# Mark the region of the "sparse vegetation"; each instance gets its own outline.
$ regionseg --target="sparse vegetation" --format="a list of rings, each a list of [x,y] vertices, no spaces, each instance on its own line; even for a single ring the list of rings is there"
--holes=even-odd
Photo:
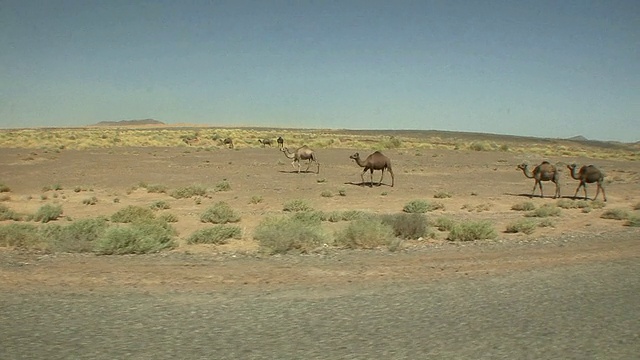
[[[321,193],[322,198],[323,197],[333,197],[333,193],[331,191],[327,190],[323,191]]]
[[[508,224],[506,228],[506,233],[517,233],[532,234],[538,226],[536,222],[530,219],[519,219],[515,221]]]
[[[374,249],[383,246],[388,246],[394,238],[394,229],[389,225],[384,223],[379,219],[372,218],[368,219],[359,219],[352,222],[342,231],[336,234],[336,244],[343,247],[351,249]]]
[[[448,217],[440,217],[435,220],[434,226],[440,231],[451,231],[455,225],[456,224],[454,220]]]
[[[45,223],[49,222],[53,220],[57,220],[63,213],[62,206],[60,205],[44,204],[46,205],[41,206],[33,216],[33,220]]]
[[[250,202],[252,204],[258,204],[262,202],[263,202],[263,197],[259,195],[255,195],[251,197]]]
[[[177,199],[186,198],[190,198],[196,196],[202,196],[206,195],[206,188],[202,186],[198,185],[191,185],[186,187],[175,189],[169,195]]]
[[[295,199],[285,203],[283,206],[283,211],[293,212],[300,211],[306,211],[313,210],[313,209],[306,200],[302,199]]]
[[[218,192],[229,191],[231,190],[231,186],[229,182],[227,180],[223,180],[221,181],[215,185],[215,191]]]
[[[83,219],[74,221],[67,225],[62,226],[54,224],[40,228],[40,233],[49,245],[50,250],[57,252],[82,253],[87,252],[92,252],[95,247],[96,241],[102,237],[109,226],[105,218],[94,218],[92,219]]]
[[[187,243],[192,244],[225,244],[231,239],[237,239],[241,238],[242,232],[239,226],[225,225],[216,225],[208,228],[197,230],[187,238]]]
[[[416,213],[399,213],[395,214],[388,214],[380,216],[382,223],[383,223],[391,226],[394,231],[395,236],[406,239],[417,239],[425,237],[429,234],[429,230],[428,221],[425,215]]]
[[[440,203],[436,202],[430,202],[423,200],[413,200],[403,206],[403,211],[407,213],[423,213],[433,211],[439,209],[443,209],[444,205]]]
[[[531,217],[538,217],[542,218],[554,216],[560,216],[561,212],[561,209],[555,206],[549,205],[548,204],[536,209],[526,215],[526,216]]]
[[[629,216],[626,223],[625,224],[626,226],[635,227],[640,227],[640,215],[634,214]]]
[[[154,213],[150,208],[131,205],[126,207],[115,212],[111,217],[111,221],[115,223],[133,223],[146,222],[154,219],[155,217]]]
[[[303,223],[307,223],[313,225],[320,225],[322,221],[324,221],[327,217],[322,211],[311,210],[305,211],[293,212],[292,219]]]
[[[640,210],[640,202],[636,203],[633,205],[633,210]]]
[[[94,250],[96,254],[107,255],[140,254],[155,253],[164,250],[173,248],[177,245],[174,239],[177,232],[170,225],[165,222],[155,221],[140,222],[127,225],[109,227],[98,241]]]
[[[492,224],[486,221],[472,221],[470,222],[465,222],[454,225],[449,234],[448,239],[454,241],[471,241],[478,240],[493,239],[497,237],[497,234]]]
[[[208,222],[216,224],[234,223],[240,221],[240,215],[230,207],[227,203],[223,202],[219,202],[208,208],[201,216],[200,219],[203,222]]]
[[[347,194],[345,189],[339,189],[338,192],[339,195],[342,196],[346,196]]]
[[[167,193],[168,189],[168,187],[164,185],[156,184],[151,184],[146,186],[146,189],[148,193]]]
[[[615,209],[611,209],[607,210],[602,213],[601,218],[605,219],[624,220],[629,219],[630,215],[629,211],[619,208],[613,208]]]
[[[44,251],[48,250],[48,245],[43,240],[38,231],[39,227],[33,224],[15,223],[11,223],[11,224],[0,226],[0,246],[36,251]]]
[[[157,218],[158,220],[163,221],[169,223],[173,223],[178,222],[179,219],[177,215],[170,213],[162,213],[164,214],[160,214]]]
[[[151,203],[150,208],[153,210],[160,210],[169,209],[171,208],[170,204],[166,201],[162,200],[158,200]]]
[[[9,220],[14,220],[18,221],[21,220],[21,216],[6,206],[0,204],[0,221]]]
[[[529,201],[525,201],[517,204],[514,204],[511,208],[512,210],[519,211],[530,211],[535,209],[536,207],[534,203]]]
[[[0,193],[3,192],[9,192],[11,191],[9,187],[10,186],[5,185],[4,183],[0,183]]]
[[[445,198],[451,198],[452,196],[451,192],[441,191],[434,194],[434,198],[440,199]]]
[[[254,232],[254,238],[265,252],[269,254],[283,254],[291,252],[308,253],[328,242],[329,238],[319,225],[314,225],[288,217],[268,217],[261,222],[256,228]]]
[[[96,196],[91,196],[91,197],[83,199],[82,203],[86,205],[93,205],[97,204],[98,200]]]

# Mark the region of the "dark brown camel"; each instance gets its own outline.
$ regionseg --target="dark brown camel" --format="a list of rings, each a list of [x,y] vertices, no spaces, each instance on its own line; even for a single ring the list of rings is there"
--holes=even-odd
[[[233,149],[234,147],[233,140],[230,138],[226,138],[223,140],[223,144],[226,145],[228,145],[230,149]]]
[[[605,190],[603,186],[604,180],[604,175],[599,169],[592,165],[584,166],[580,168],[578,173],[576,173],[577,166],[576,164],[566,165],[571,172],[571,177],[576,180],[580,181],[579,185],[574,195],[575,199],[581,186],[584,190],[584,197],[586,201],[587,197],[586,183],[597,183],[597,191],[595,196],[593,200],[595,201],[601,189],[603,194],[604,200],[606,202],[606,197]]]
[[[533,196],[535,192],[536,186],[540,187],[541,197],[544,197],[541,182],[544,181],[552,181],[556,186],[555,193],[553,197],[554,199],[560,197],[560,186],[559,182],[560,178],[560,173],[557,168],[553,165],[546,161],[543,161],[541,164],[535,167],[532,175],[528,167],[528,164],[524,163],[518,165],[517,169],[522,170],[527,178],[534,178],[535,180],[534,185],[531,196]]]
[[[271,139],[262,139],[258,140],[262,145],[264,148],[267,144],[268,145],[271,147],[273,142],[272,141]]]
[[[370,186],[373,187],[373,170],[381,170],[382,172],[380,180],[377,186],[380,186],[382,182],[384,175],[385,168],[388,171],[392,178],[392,182],[391,187],[395,186],[394,185],[394,175],[392,169],[391,162],[389,158],[378,151],[376,151],[368,156],[363,162],[360,158],[359,153],[356,153],[350,156],[350,160],[351,159],[355,160],[360,167],[365,167],[361,174],[362,182],[363,187],[364,185],[364,173],[370,170]]]
[[[311,162],[315,162],[317,166],[317,174],[319,173],[319,169],[320,165],[317,159],[313,150],[305,145],[299,148],[293,153],[289,152],[289,150],[284,146],[281,150],[288,159],[293,159],[292,165],[295,169],[297,163],[298,173],[300,173],[300,167],[301,169],[300,160],[308,160],[307,169],[306,167],[305,173],[309,169]]]
[[[284,146],[284,140],[281,136],[277,138],[277,142],[280,149],[282,149]]]

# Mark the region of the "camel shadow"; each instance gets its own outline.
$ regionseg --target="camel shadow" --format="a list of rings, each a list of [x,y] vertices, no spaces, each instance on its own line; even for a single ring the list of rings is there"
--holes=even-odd
[[[553,199],[553,196],[544,196],[544,197],[538,194],[533,195],[529,193],[517,193],[519,194],[513,193],[504,193],[504,195],[517,197],[534,198],[538,198]],[[559,196],[561,197],[555,199],[574,199],[574,197],[572,196]]]
[[[343,184],[347,185],[360,186],[374,187],[387,186],[391,186],[383,183],[379,184],[375,182],[374,183],[368,182],[346,182]]]
[[[280,173],[297,174],[298,174],[298,171],[296,170],[279,170]],[[301,170],[300,173],[316,173],[310,170]]]

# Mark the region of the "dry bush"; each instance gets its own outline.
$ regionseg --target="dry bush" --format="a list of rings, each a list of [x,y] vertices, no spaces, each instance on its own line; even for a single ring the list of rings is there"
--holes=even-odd
[[[269,254],[282,254],[290,252],[308,253],[328,242],[329,238],[319,225],[314,225],[307,222],[299,221],[289,217],[267,217],[259,224],[254,231],[254,238],[260,245],[263,251]]]
[[[201,216],[200,219],[203,222],[208,222],[216,224],[234,223],[240,221],[240,215],[230,207],[227,203],[223,202],[219,202],[208,208]]]
[[[197,230],[187,238],[187,243],[192,244],[227,244],[229,239],[240,239],[242,235],[242,231],[239,226],[223,225],[216,225],[208,228]]]
[[[41,206],[33,216],[33,220],[45,223],[49,222],[53,220],[57,220],[63,213],[62,206],[60,205],[44,204],[46,205]]]
[[[400,213],[396,214],[388,214],[380,216],[382,223],[389,225],[393,228],[395,236],[407,239],[418,239],[424,237],[426,237],[429,233],[428,219],[423,214],[411,213]]]
[[[403,211],[407,213],[423,213],[433,211],[439,209],[444,209],[444,204],[437,202],[430,202],[423,200],[413,200],[403,206]]]
[[[186,187],[175,189],[169,195],[177,199],[186,198],[190,198],[196,196],[202,196],[206,195],[206,188],[202,186],[198,185],[191,185]]]
[[[313,210],[313,209],[306,200],[302,199],[294,199],[283,204],[283,211],[293,212],[302,211],[308,211]]]
[[[359,219],[352,222],[342,231],[336,234],[335,240],[337,245],[351,249],[374,249],[383,246],[389,246],[395,237],[393,227],[384,223],[379,219],[371,218],[369,219]]]
[[[478,240],[493,239],[497,237],[497,234],[492,224],[486,221],[473,221],[471,222],[465,222],[454,225],[449,234],[448,239],[452,241],[471,241]]]
[[[624,220],[629,219],[630,215],[629,211],[619,208],[614,208],[616,209],[611,209],[607,210],[602,213],[601,218],[605,219]]]
[[[140,254],[154,253],[173,248],[178,245],[175,241],[176,231],[172,226],[163,221],[151,221],[135,223],[129,225],[109,227],[97,242],[94,251],[96,254],[107,255]]]
[[[120,210],[111,215],[111,221],[115,223],[125,223],[144,222],[152,220],[155,218],[155,214],[153,212],[150,208],[130,205]]]
[[[515,221],[508,224],[506,228],[506,233],[519,233],[532,234],[539,225],[534,221],[529,219],[519,219]]]
[[[536,209],[535,204],[529,201],[525,201],[527,202],[522,202],[514,205],[510,208],[513,210],[520,211],[530,211]]]
[[[560,216],[561,212],[561,209],[557,207],[553,206],[547,204],[547,205],[542,206],[539,208],[534,210],[526,215],[526,216],[531,217],[539,217],[541,218],[553,216]]]

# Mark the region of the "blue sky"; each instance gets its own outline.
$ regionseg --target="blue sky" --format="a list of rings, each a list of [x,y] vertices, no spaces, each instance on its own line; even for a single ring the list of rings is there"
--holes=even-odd
[[[169,123],[192,123],[219,126],[261,126],[362,129],[413,129],[481,132],[559,138],[582,135],[590,139],[640,141],[640,1],[508,1],[244,1],[0,0],[0,127],[77,126],[109,120],[152,118]]]

